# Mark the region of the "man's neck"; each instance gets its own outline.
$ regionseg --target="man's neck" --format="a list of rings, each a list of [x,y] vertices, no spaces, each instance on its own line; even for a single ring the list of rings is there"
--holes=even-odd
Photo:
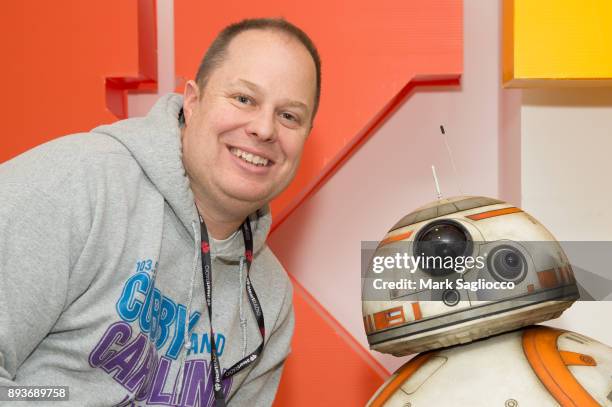
[[[206,213],[201,213],[201,215],[204,219],[205,224],[208,232],[211,237],[217,240],[225,240],[235,232],[238,228],[242,224],[243,220],[235,222],[231,222],[217,221],[214,218],[208,217]]]
[[[224,240],[233,234],[240,226],[247,217],[248,213],[241,215],[236,214],[232,215],[219,210],[213,205],[207,204],[196,197],[195,202],[199,213],[203,218],[208,232],[211,237],[217,240]]]

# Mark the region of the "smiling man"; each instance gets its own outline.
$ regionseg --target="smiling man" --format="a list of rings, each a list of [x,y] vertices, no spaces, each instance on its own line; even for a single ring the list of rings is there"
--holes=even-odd
[[[293,333],[292,290],[288,277],[265,243],[271,222],[268,203],[286,188],[297,170],[304,145],[317,110],[320,91],[320,62],[315,46],[301,30],[282,19],[245,20],[224,29],[207,51],[194,81],[187,82],[183,96],[163,96],[146,117],[125,120],[81,134],[59,138],[0,165],[0,386],[68,386],[68,404],[81,405],[271,405]]]
[[[221,57],[207,55],[203,62],[213,64],[216,57],[221,59],[216,68],[201,67],[195,82],[190,80],[186,85],[184,105],[185,126],[182,135],[185,168],[189,176],[197,203],[214,237],[217,227],[219,236],[223,238],[236,229],[247,215],[264,205],[285,189],[295,175],[306,138],[311,129],[318,97],[318,60],[300,40],[291,35],[274,30],[251,29],[238,34],[230,41]],[[212,49],[216,50],[218,44],[213,44]],[[222,33],[220,39],[226,40]]]

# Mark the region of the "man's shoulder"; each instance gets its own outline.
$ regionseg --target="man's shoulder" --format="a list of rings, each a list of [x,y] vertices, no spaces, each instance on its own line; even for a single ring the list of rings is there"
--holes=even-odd
[[[268,246],[264,244],[256,260],[253,264],[257,266],[255,272],[257,276],[253,282],[255,286],[257,294],[261,301],[266,317],[266,324],[271,324],[268,328],[272,332],[286,325],[285,321],[292,318],[293,286],[289,276],[280,262]],[[288,335],[290,336],[293,329],[291,324],[289,327]]]
[[[67,157],[84,159],[106,157],[107,155],[130,156],[129,152],[122,144],[112,137],[106,134],[93,131],[88,132],[77,133],[60,137],[43,144],[23,154],[26,155],[38,156],[45,155],[43,156],[59,159],[63,159]]]
[[[91,168],[91,162],[102,161],[123,161],[130,156],[129,152],[117,141],[111,137],[100,133],[89,132],[87,133],[78,133],[57,138],[33,148],[0,165],[0,182],[27,183],[29,184],[36,181],[53,183],[51,179],[56,179],[61,183],[65,178]]]
[[[61,206],[66,205],[79,197],[83,198],[103,185],[107,185],[110,179],[121,182],[130,171],[141,171],[128,152],[120,143],[109,136],[102,134],[90,132],[64,136],[38,146],[0,165],[0,191],[19,195],[26,200],[39,196],[43,196]]]
[[[278,288],[282,288],[284,290],[290,289],[290,280],[286,271],[276,256],[272,251],[267,244],[264,244],[261,249],[257,257],[257,261],[256,263],[261,272],[270,283]]]
[[[118,154],[129,155],[129,152],[116,140],[112,137],[103,133],[92,131],[72,134],[63,136],[50,140],[31,149],[17,156],[3,164],[2,166],[16,162],[20,162],[37,159],[54,160],[59,160],[67,158],[71,158],[109,154]]]

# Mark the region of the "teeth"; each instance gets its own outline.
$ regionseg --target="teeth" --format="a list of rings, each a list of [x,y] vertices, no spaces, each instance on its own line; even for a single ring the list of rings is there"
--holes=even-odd
[[[252,164],[259,166],[267,166],[269,161],[268,159],[246,152],[234,147],[233,146],[230,150],[231,153],[240,158]]]

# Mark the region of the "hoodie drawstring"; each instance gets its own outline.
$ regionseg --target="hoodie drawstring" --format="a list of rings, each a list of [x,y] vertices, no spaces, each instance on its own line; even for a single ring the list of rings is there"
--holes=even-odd
[[[246,355],[247,349],[247,321],[244,315],[243,306],[244,285],[243,280],[243,275],[245,260],[246,260],[244,256],[240,256],[239,277],[239,308],[240,322],[242,337],[242,355],[243,359]]]
[[[192,222],[192,227],[194,234],[194,244],[195,242],[194,256],[191,279],[188,294],[188,298],[186,306],[186,317],[183,342],[183,349],[180,353],[178,377],[179,377],[178,390],[178,396],[176,402],[182,399],[182,389],[185,371],[183,367],[185,362],[187,352],[191,349],[191,342],[189,339],[189,325],[193,295],[193,291],[200,253],[201,249],[197,238],[198,234],[197,223],[194,219]]]

